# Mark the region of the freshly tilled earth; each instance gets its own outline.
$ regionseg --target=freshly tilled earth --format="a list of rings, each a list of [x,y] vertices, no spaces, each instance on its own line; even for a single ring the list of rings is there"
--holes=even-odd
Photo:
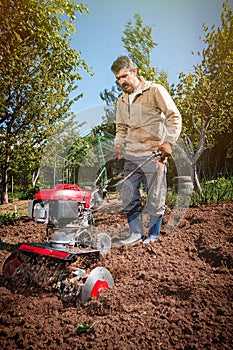
[[[232,340],[233,248],[233,203],[223,203],[218,205],[202,206],[188,209],[176,228],[170,232],[165,228],[170,214],[165,214],[161,237],[157,242],[146,245],[141,243],[131,246],[120,246],[115,243],[107,255],[100,258],[97,265],[106,267],[111,273],[114,279],[114,286],[106,290],[96,298],[90,300],[78,308],[64,304],[57,295],[39,289],[34,293],[12,291],[1,276],[0,281],[0,306],[0,342],[2,350],[27,349],[65,350],[74,349],[114,349],[205,350],[233,350]],[[45,237],[45,226],[34,222],[26,216],[9,225],[1,225],[0,230],[0,260],[1,266],[16,244],[22,242],[40,242]],[[122,211],[113,213],[95,212],[96,227],[114,236],[128,232],[126,219]],[[86,325],[87,331],[78,334],[77,330],[82,325]]]

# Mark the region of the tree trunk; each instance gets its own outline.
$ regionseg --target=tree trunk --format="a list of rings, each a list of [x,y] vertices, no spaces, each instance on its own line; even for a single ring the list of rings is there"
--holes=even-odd
[[[8,175],[9,163],[10,157],[9,152],[6,153],[5,162],[3,166],[2,183],[2,193],[1,204],[5,204],[9,203],[8,192]]]
[[[2,186],[2,192],[3,190],[2,196],[2,200],[1,198],[2,204],[6,204],[9,203],[8,192],[8,171],[6,168],[3,173]]]
[[[32,183],[33,189],[36,185],[36,183],[39,177],[40,173],[40,169],[39,168],[36,174],[35,171],[32,175]]]
[[[196,164],[193,164],[194,181],[194,185],[197,185],[195,186],[199,192],[200,193],[202,193],[202,189],[200,184],[197,172],[197,169]]]

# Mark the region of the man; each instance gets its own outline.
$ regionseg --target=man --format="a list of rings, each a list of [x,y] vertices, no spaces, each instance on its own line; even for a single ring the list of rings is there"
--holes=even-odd
[[[121,243],[128,244],[133,244],[144,239],[142,217],[142,206],[140,198],[140,185],[144,182],[148,196],[145,212],[149,214],[150,219],[149,226],[149,234],[143,243],[148,243],[156,241],[159,237],[165,205],[166,193],[166,157],[170,156],[172,152],[171,147],[177,140],[181,131],[181,116],[173,100],[165,88],[159,84],[147,81],[137,75],[137,68],[131,59],[126,56],[119,56],[112,64],[111,69],[115,76],[117,82],[124,91],[117,102],[116,123],[116,135],[114,140],[115,150],[118,155],[118,159],[123,158],[123,150],[125,150],[125,160],[124,173],[125,177],[146,160],[149,155],[154,151],[161,151],[161,160],[155,158],[141,166],[124,184],[122,190],[122,199],[125,211],[127,215],[130,232],[130,237]]]

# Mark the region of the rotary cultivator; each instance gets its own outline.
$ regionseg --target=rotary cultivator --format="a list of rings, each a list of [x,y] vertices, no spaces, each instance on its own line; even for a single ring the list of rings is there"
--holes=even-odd
[[[62,300],[74,304],[78,306],[94,297],[98,296],[101,292],[114,284],[112,276],[108,269],[103,267],[97,266],[101,255],[107,254],[111,247],[111,238],[105,233],[97,231],[94,226],[93,210],[101,203],[101,198],[98,189],[91,190],[90,188],[81,189],[78,185],[72,184],[57,184],[54,188],[40,191],[36,193],[34,200],[29,202],[28,209],[28,215],[35,221],[46,225],[46,241],[39,243],[22,243],[17,246],[15,251],[7,258],[3,265],[2,273],[9,286],[13,289],[18,291],[31,292],[41,289],[50,292],[57,293]]]
[[[98,209],[102,203],[104,195],[107,190],[122,184],[143,165],[154,158],[161,156],[161,152],[153,152],[128,175],[113,185],[107,185],[102,188],[95,186],[104,170],[103,168],[95,182],[93,191],[90,187],[81,189],[77,184],[57,184],[54,188],[42,190],[36,193],[34,200],[29,202],[28,209],[28,215],[35,221],[46,225],[46,241],[39,243],[22,243],[17,246],[15,251],[7,258],[3,265],[3,275],[9,287],[15,290],[29,293],[41,289],[58,294],[63,301],[72,303],[77,306],[97,296],[106,289],[114,285],[114,281],[109,270],[104,267],[98,266],[101,255],[107,254],[111,248],[111,238],[105,232],[98,232],[94,225],[93,211]]]

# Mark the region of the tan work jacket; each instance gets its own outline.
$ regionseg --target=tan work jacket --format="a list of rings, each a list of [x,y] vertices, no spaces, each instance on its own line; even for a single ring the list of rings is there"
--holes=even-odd
[[[125,149],[127,154],[135,156],[142,156],[151,154],[151,152],[157,150],[158,146],[164,142],[175,143],[180,135],[182,122],[180,113],[177,108],[173,100],[166,89],[162,85],[146,81],[140,76],[141,88],[130,105],[129,103],[128,94],[124,93],[121,95],[117,102],[116,123],[116,136],[114,142],[115,146],[119,145]]]

